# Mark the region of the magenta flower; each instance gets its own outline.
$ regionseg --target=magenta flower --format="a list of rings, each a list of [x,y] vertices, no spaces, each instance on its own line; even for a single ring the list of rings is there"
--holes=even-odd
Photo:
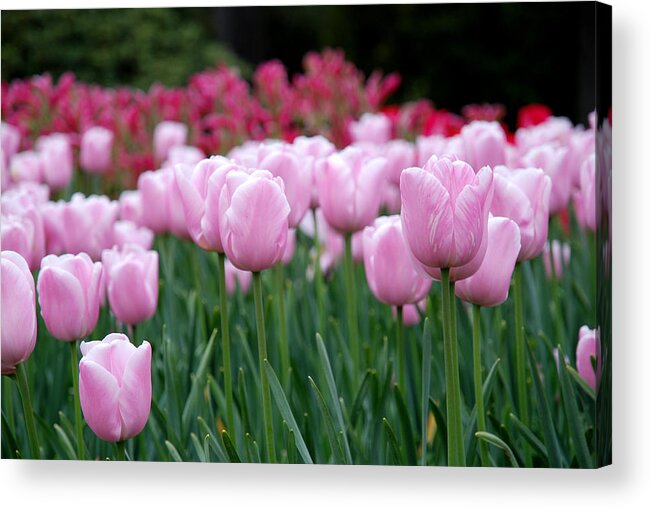
[[[401,215],[404,235],[415,259],[427,269],[431,276],[437,278],[436,271],[441,268],[457,269],[458,274],[450,273],[451,280],[460,280],[471,275],[478,269],[486,247],[485,240],[489,210],[493,193],[493,172],[488,166],[476,173],[466,162],[433,156],[423,168],[409,168],[402,172],[400,184],[402,207]]]
[[[579,331],[576,352],[576,360],[577,370],[579,374],[593,390],[597,390],[598,373],[600,369],[598,358],[598,338],[597,331],[583,324]],[[596,366],[597,372],[594,371]]]
[[[264,170],[254,170],[250,173],[242,170],[234,170],[227,173],[225,185],[221,193],[219,205],[219,223],[221,239],[225,254],[235,267],[245,271],[257,272],[272,267],[282,258],[287,240],[288,230],[289,204],[283,190],[283,183],[281,179]]]
[[[422,276],[414,267],[408,247],[403,235],[401,222],[398,214],[393,216],[377,218],[372,226],[366,226],[363,235],[363,242],[364,264],[367,281],[372,292],[379,301],[389,305],[402,306],[415,303],[423,299],[427,294],[431,285],[431,280]]]
[[[14,372],[17,365],[29,358],[34,349],[37,335],[37,328],[34,280],[26,262],[18,253],[4,249],[1,254],[1,283],[2,303],[0,307],[1,317],[0,351],[1,359],[1,374],[10,374]]]
[[[317,169],[317,184],[320,206],[326,219],[330,226],[342,233],[353,233],[362,229],[373,221],[377,215],[382,197],[382,190],[386,165],[386,159],[379,157],[369,157],[361,149],[354,147],[349,147],[342,151],[329,156],[320,163]]]
[[[494,193],[491,208],[491,213],[496,216],[508,217],[517,223],[520,229],[521,245],[518,261],[523,261],[535,258],[541,254],[548,236],[549,209],[549,202],[552,184],[550,179],[542,170],[533,168],[510,170],[502,166],[494,169]]]
[[[149,251],[136,244],[130,244],[121,249],[115,248],[103,251],[102,260],[106,277],[106,287],[110,306],[113,313],[120,322],[134,325],[151,318],[156,312],[158,297],[158,255],[156,251]]]
[[[81,347],[82,357],[79,364],[79,394],[82,412],[86,421],[95,434],[102,439],[109,442],[123,441],[139,434],[145,426],[149,417],[152,395],[151,372],[151,345],[145,340],[137,349],[124,334],[113,333],[108,335],[101,341],[82,342]]]
[[[50,334],[57,339],[64,341],[72,341],[88,336],[94,329],[97,323],[100,305],[103,273],[102,265],[98,262],[94,263],[86,253],[76,255],[66,254],[58,257],[53,255],[49,255],[43,258],[37,284],[39,302],[43,319]]]
[[[469,277],[459,281],[455,285],[455,292],[458,297],[467,302],[487,307],[491,307],[499,305],[506,301],[513,272],[520,249],[520,230],[515,222],[505,217],[491,217],[488,222],[488,242],[485,255],[479,269]]]
[[[507,143],[504,131],[498,122],[474,121],[466,125],[461,130],[461,135],[464,145],[465,160],[474,168],[477,169],[487,165],[494,168],[495,166],[505,164],[506,160],[506,147]]]
[[[82,135],[80,147],[80,166],[88,172],[101,174],[111,170],[112,149],[114,136],[112,131],[100,126],[94,126],[89,129]]]

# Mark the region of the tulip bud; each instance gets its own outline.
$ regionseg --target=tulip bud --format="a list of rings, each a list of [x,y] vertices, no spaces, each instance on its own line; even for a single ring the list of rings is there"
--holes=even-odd
[[[128,244],[136,244],[146,250],[151,249],[154,239],[154,233],[150,230],[144,227],[139,227],[134,223],[130,221],[116,221],[113,230],[113,237],[114,245],[121,249]]]
[[[595,155],[593,154],[584,161],[581,167],[579,188],[574,193],[573,203],[578,223],[582,228],[596,231],[597,227],[596,197],[595,166]]]
[[[597,387],[598,375],[600,371],[600,367],[598,359],[598,338],[597,331],[590,328],[584,325],[579,329],[578,340],[576,351],[576,360],[577,370],[579,374],[594,391]]]
[[[175,146],[185,145],[187,137],[188,130],[186,125],[178,122],[167,121],[163,121],[156,126],[153,137],[154,143],[154,152],[155,156],[158,161],[165,161],[168,157],[170,149]]]
[[[463,300],[470,303],[487,307],[497,306],[506,301],[513,272],[520,248],[520,231],[516,223],[508,218],[500,217],[490,217],[488,224],[488,241],[485,255],[479,269],[469,277],[455,283],[455,294]]]
[[[349,126],[349,132],[353,142],[364,142],[378,144],[383,144],[391,139],[391,121],[385,114],[378,114],[364,113],[358,121],[352,122]]]
[[[498,122],[475,121],[464,126],[461,130],[461,135],[464,145],[465,159],[473,168],[478,169],[487,165],[491,167],[504,164],[506,160],[506,137],[504,131]]]
[[[94,263],[86,253],[76,255],[66,254],[58,257],[53,255],[49,255],[43,258],[37,284],[39,302],[43,319],[50,334],[57,339],[64,341],[71,341],[86,337],[93,331],[97,323],[100,303],[103,273],[102,265],[98,262]]]
[[[73,174],[73,158],[72,149],[69,138],[64,134],[57,133],[39,138],[36,142],[36,146],[39,152],[42,163],[44,180],[51,189],[57,190],[65,188],[69,183]]]
[[[550,178],[552,182],[549,209],[550,215],[554,215],[562,211],[568,204],[571,192],[572,173],[567,167],[566,162],[567,148],[557,145],[545,144],[533,148],[522,157],[522,161],[524,165],[530,167],[541,168]]]
[[[112,312],[120,322],[133,325],[149,319],[155,314],[158,300],[158,255],[156,251],[148,251],[138,245],[129,244],[120,250],[116,247],[110,250],[105,250],[102,255],[102,260],[106,276],[106,284],[108,299]]]
[[[173,146],[169,149],[168,156],[163,165],[163,167],[173,167],[179,164],[190,166],[194,166],[207,156],[199,149],[193,146],[179,145],[181,146]]]
[[[14,372],[17,365],[27,359],[34,350],[37,335],[37,327],[34,280],[25,260],[16,252],[6,250],[1,252],[1,289],[2,303],[0,307],[1,319],[0,349],[1,359],[1,374],[10,374]]]
[[[3,162],[5,166],[8,166],[12,158],[18,151],[20,147],[21,138],[21,134],[19,129],[13,125],[3,122],[0,125],[0,131],[1,145],[3,157]]]
[[[82,135],[80,147],[80,166],[88,172],[100,174],[105,173],[111,169],[111,160],[113,141],[114,137],[113,132],[103,127],[96,126],[89,129]]]
[[[381,217],[375,220],[374,224],[365,228],[363,235],[364,266],[367,280],[370,288],[375,297],[381,302],[389,305],[402,306],[415,303],[423,299],[427,294],[431,285],[431,279],[422,277],[415,269],[409,252],[409,248],[402,234],[402,226],[398,215],[387,217]]]
[[[12,180],[16,182],[32,182],[39,183],[43,181],[43,163],[41,157],[36,151],[29,150],[15,154],[11,159],[9,163],[9,170]]]
[[[79,364],[79,394],[82,412],[86,421],[95,434],[102,439],[109,442],[123,441],[139,434],[146,425],[150,411],[152,394],[151,371],[151,345],[145,340],[137,349],[124,334],[113,333],[108,335],[101,341],[81,342],[82,357]]]

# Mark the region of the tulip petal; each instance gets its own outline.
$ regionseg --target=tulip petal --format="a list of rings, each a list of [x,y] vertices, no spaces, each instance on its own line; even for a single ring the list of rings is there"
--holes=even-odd
[[[81,407],[85,420],[98,437],[106,441],[115,442],[120,440],[122,424],[120,416],[118,400],[119,388],[116,378],[97,362],[83,358],[79,365],[79,390]]]
[[[80,339],[85,335],[85,326],[86,304],[82,288],[79,282],[73,275],[61,268],[51,266],[42,270],[38,279],[38,290],[41,313],[49,332],[58,339],[68,341]]]
[[[132,354],[126,364],[120,390],[119,403],[119,410],[124,426],[122,430],[121,439],[128,439],[138,434],[145,426],[149,416],[152,396],[151,379],[151,345],[145,340]]]

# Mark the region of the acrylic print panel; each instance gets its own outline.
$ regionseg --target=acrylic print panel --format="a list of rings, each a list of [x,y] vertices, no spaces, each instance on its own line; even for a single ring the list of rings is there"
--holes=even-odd
[[[2,15],[2,458],[23,459],[238,462],[509,467],[596,468],[611,462],[611,8],[599,3],[583,2],[166,9],[8,11]],[[159,39],[174,26],[174,44]]]

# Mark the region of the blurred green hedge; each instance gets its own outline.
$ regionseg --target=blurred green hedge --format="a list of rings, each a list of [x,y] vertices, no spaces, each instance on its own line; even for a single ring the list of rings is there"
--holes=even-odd
[[[189,75],[222,61],[230,65],[238,65],[245,76],[251,72],[250,66],[239,59],[224,46],[215,41],[210,31],[210,20],[205,9],[107,9],[71,10],[3,11],[2,16],[2,79],[7,81],[49,71],[56,78],[65,71],[73,70],[79,79],[104,85],[126,84],[146,89],[155,81],[172,86],[184,84]]]

